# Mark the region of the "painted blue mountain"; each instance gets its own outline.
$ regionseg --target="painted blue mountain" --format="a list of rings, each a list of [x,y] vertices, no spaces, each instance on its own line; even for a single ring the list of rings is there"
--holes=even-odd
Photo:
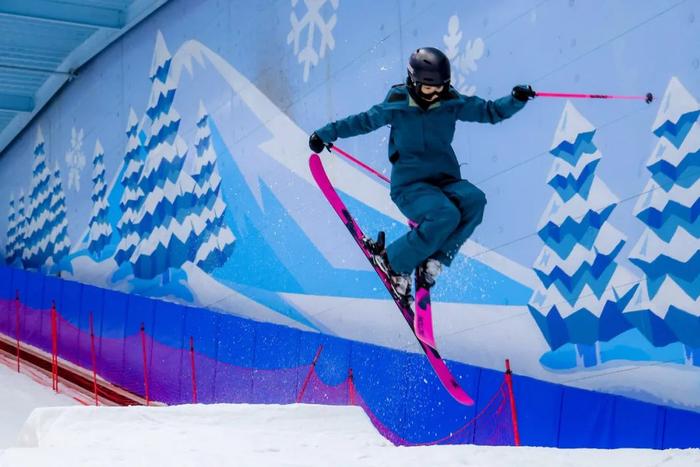
[[[264,181],[259,180],[264,209],[259,208],[253,194],[236,162],[223,142],[216,125],[212,123],[212,137],[224,178],[222,186],[226,202],[232,213],[228,222],[237,239],[236,245],[229,261],[213,273],[216,278],[232,287],[247,286],[266,291],[383,299],[387,297],[374,272],[333,267],[294,220]],[[506,304],[526,304],[532,290],[501,273],[476,261],[459,256],[450,270],[449,278],[436,289],[435,297],[439,300],[473,303]],[[362,221],[367,234],[372,234],[379,230],[385,230],[389,239],[395,239],[408,229],[352,197],[344,195],[344,200],[353,214]],[[293,251],[289,251],[289,245],[294,245]],[[286,177],[296,177],[289,172]],[[282,260],[282,255],[291,257]]]

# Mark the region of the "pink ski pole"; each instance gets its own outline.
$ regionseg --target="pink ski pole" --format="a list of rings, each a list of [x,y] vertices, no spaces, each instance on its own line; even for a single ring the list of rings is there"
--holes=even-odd
[[[384,181],[390,184],[391,180],[387,177],[368,165],[356,158],[350,154],[334,145],[330,144],[327,148],[334,151],[338,154],[346,158],[352,162],[378,177]],[[415,228],[418,224],[412,220],[408,219],[408,224],[411,229]]]
[[[333,149],[332,150],[351,161],[357,165],[363,168],[369,172],[375,175],[384,181],[390,184],[390,179],[371,167],[361,161],[343,150],[334,145],[329,145],[329,150]]]
[[[623,96],[615,95],[593,94],[567,93],[541,92],[535,92],[536,97],[572,98],[599,99],[618,99],[639,100],[643,100],[648,104],[653,101],[654,97],[650,92],[643,96]]]

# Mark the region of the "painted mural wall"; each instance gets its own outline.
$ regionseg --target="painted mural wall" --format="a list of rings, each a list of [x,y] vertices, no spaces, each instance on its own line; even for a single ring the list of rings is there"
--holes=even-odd
[[[452,60],[454,86],[463,93],[493,99],[507,94],[515,83],[530,83],[536,90],[622,94],[654,93],[656,101],[572,101],[538,98],[510,120],[497,125],[461,124],[452,143],[462,165],[462,175],[485,191],[488,201],[484,222],[434,289],[435,331],[444,357],[497,370],[508,356],[518,373],[545,380],[700,411],[700,67],[698,5],[690,1],[620,2],[557,0],[511,2],[294,0],[263,2],[173,0],[90,63],[0,157],[0,246],[6,264],[118,290],[217,310],[245,317],[416,352],[415,340],[376,277],[316,187],[308,169],[308,134],[329,121],[365,110],[383,99],[390,86],[405,80],[407,56],[418,46],[440,46]],[[385,230],[390,241],[406,231],[405,220],[389,198],[388,186],[329,154],[323,156],[329,175],[367,232]],[[384,174],[391,170],[386,153],[388,129],[337,143]]]

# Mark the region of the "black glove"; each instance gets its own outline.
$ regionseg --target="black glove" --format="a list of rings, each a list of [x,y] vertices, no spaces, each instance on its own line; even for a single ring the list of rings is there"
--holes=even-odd
[[[512,92],[512,96],[517,100],[522,102],[526,102],[530,99],[534,99],[536,95],[535,91],[534,91],[530,85],[518,85],[513,88]]]
[[[332,143],[326,143],[318,136],[316,132],[311,134],[309,141],[309,146],[311,150],[315,153],[321,153],[324,148],[328,148],[332,147]]]

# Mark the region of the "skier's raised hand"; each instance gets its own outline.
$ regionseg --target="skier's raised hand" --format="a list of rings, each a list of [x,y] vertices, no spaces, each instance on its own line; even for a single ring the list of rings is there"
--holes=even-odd
[[[324,148],[328,148],[332,147],[332,143],[326,143],[318,136],[316,132],[311,134],[309,141],[309,146],[311,150],[315,153],[321,153]]]
[[[516,85],[512,90],[512,95],[517,101],[525,102],[531,99],[535,99],[536,93],[530,85]]]

